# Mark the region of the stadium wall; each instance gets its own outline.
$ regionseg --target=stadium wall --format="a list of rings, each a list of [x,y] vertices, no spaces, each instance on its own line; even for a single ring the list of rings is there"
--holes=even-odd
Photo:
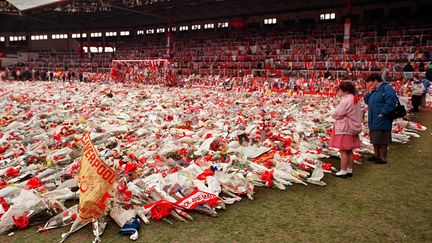
[[[71,39],[66,39],[62,40],[48,40],[28,41],[30,42],[29,46],[29,50],[35,51],[38,50],[50,50],[48,49],[57,50],[69,50],[71,49],[78,50],[79,46],[79,42],[75,40]]]

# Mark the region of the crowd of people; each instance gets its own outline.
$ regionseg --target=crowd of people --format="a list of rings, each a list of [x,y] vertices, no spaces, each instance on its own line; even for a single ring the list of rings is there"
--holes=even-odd
[[[25,81],[29,80],[34,81],[51,81],[74,82],[95,82],[103,80],[109,81],[111,78],[109,73],[96,72],[96,73],[85,70],[68,70],[64,71],[58,70],[44,70],[40,71],[35,69],[30,69],[26,66],[23,67],[7,68],[0,72],[0,80],[6,80]]]

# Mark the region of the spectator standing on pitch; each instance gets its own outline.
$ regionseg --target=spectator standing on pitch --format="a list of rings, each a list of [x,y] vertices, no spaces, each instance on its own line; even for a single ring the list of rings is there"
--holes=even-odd
[[[374,156],[367,159],[378,164],[383,164],[387,163],[387,148],[391,141],[392,119],[388,116],[396,108],[397,97],[394,90],[392,88],[387,82],[383,81],[379,74],[374,73],[369,76],[366,81],[366,88],[367,92],[364,98],[365,103],[368,105],[368,123],[370,140],[374,148]]]
[[[425,107],[426,105],[426,96],[429,91],[429,89],[431,85],[430,81],[427,77],[423,77],[422,82],[424,86],[424,90],[422,95],[421,106]]]
[[[423,82],[420,80],[418,75],[414,75],[413,80],[414,81],[412,85],[412,93],[411,100],[413,108],[412,111],[415,112],[419,112],[419,106],[421,105],[422,101],[422,96],[425,89]]]
[[[432,62],[431,62],[428,67],[426,71],[426,79],[429,79],[427,80],[432,81]]]
[[[354,160],[353,149],[359,148],[361,144],[359,135],[362,129],[362,119],[363,115],[358,98],[354,95],[356,94],[355,87],[351,82],[344,82],[339,87],[339,93],[342,97],[342,99],[331,116],[336,120],[333,127],[331,137],[329,143],[330,147],[338,148],[340,152],[341,164],[341,170],[333,175],[344,178],[353,176],[353,166]]]
[[[412,67],[411,62],[408,62],[405,66],[403,70],[404,72],[404,77],[407,78],[412,78],[412,73],[414,70],[413,65]]]
[[[413,72],[414,70],[412,64],[411,66],[411,62],[408,62],[405,66],[403,70],[405,72]]]

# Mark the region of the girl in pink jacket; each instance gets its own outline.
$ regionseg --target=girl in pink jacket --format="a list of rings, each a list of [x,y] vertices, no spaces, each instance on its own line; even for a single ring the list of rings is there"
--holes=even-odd
[[[350,82],[345,82],[339,85],[339,89],[342,99],[331,116],[336,120],[333,127],[333,131],[330,138],[329,147],[340,148],[341,166],[341,170],[333,175],[343,178],[352,177],[353,173],[352,171],[354,159],[353,154],[353,149],[359,148],[361,145],[359,135],[362,128],[362,119],[363,115],[358,99],[355,95],[355,86]]]

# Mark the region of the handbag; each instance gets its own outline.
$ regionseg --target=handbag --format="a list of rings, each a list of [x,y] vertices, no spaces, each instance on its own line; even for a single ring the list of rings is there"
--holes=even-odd
[[[397,101],[395,109],[388,114],[389,118],[393,120],[400,118],[402,118],[406,116],[407,112],[404,106],[399,102],[399,98],[396,96],[397,97]]]
[[[395,93],[396,99],[396,105],[395,109],[394,109],[387,115],[391,120],[395,120],[396,119],[405,117],[407,113],[405,106],[402,105],[399,100],[399,98]],[[385,92],[381,91],[381,94],[384,98],[384,93]]]

